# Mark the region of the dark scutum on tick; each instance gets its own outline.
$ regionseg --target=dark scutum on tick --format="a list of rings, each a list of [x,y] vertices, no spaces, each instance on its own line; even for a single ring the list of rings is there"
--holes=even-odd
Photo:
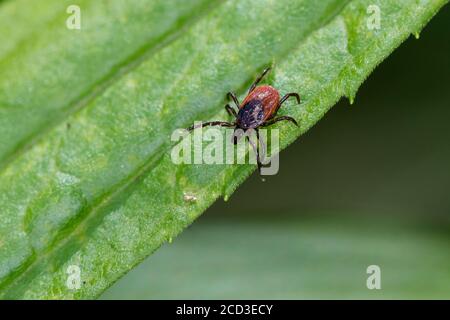
[[[268,85],[264,85],[258,86],[259,83],[270,70],[268,67],[255,81],[250,88],[246,97],[242,103],[239,102],[236,96],[232,91],[226,95],[233,100],[238,110],[238,112],[228,104],[224,107],[230,115],[235,117],[235,121],[231,122],[219,121],[205,122],[200,125],[188,127],[189,131],[202,127],[210,126],[235,127],[234,143],[236,144],[240,137],[236,132],[244,132],[250,129],[255,130],[258,141],[258,147],[256,151],[257,155],[257,161],[259,172],[261,172],[261,163],[259,153],[259,135],[258,128],[265,127],[280,121],[289,121],[298,126],[296,120],[289,116],[282,116],[276,117],[277,112],[284,102],[291,97],[295,98],[300,105],[300,96],[296,93],[288,93],[280,99],[279,92],[274,88]]]

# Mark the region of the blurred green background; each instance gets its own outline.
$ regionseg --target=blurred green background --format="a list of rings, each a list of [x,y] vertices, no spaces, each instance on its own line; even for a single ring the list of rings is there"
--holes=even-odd
[[[450,12],[446,5],[423,31],[418,41],[412,36],[384,62],[374,72],[362,86],[352,106],[344,98],[311,130],[280,155],[280,173],[262,182],[256,173],[240,187],[228,202],[219,201],[205,212],[202,217],[170,244],[166,244],[153,255],[107,290],[101,298],[106,299],[292,299],[327,298],[332,299],[427,298],[450,299]],[[374,264],[381,267],[381,290],[368,290],[366,286],[366,267]]]

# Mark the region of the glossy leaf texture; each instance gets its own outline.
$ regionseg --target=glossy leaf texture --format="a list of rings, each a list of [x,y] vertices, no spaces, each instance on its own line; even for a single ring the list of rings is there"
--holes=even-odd
[[[417,34],[447,1],[441,0],[347,0],[281,0],[107,1],[77,1],[81,11],[81,30],[71,30],[66,27],[67,7],[72,1],[43,0],[36,4],[18,0],[0,3],[0,209],[0,298],[93,298],[164,243],[170,241],[219,197],[227,199],[242,181],[255,170],[255,165],[174,165],[169,154],[174,144],[169,138],[175,129],[189,126],[195,120],[228,119],[223,109],[226,91],[235,90],[242,96],[254,77],[266,66],[273,65],[274,69],[268,81],[283,93],[299,91],[304,102],[299,106],[289,102],[279,113],[293,115],[301,123],[299,128],[283,124],[276,125],[281,131],[281,148],[286,147],[312,126],[344,95],[353,100],[360,85],[375,67],[411,34]],[[368,24],[374,4],[380,10],[380,28],[370,28]],[[70,284],[73,268],[79,271],[81,282],[76,289]],[[194,195],[197,201],[185,201],[185,193]]]

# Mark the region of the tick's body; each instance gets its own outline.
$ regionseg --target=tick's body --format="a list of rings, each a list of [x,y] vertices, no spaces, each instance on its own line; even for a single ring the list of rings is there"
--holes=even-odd
[[[270,86],[258,86],[250,93],[247,96],[239,107],[236,124],[243,129],[253,129],[259,127],[273,115],[274,115],[279,104],[280,97],[277,90]]]
[[[240,129],[244,131],[254,129],[259,140],[258,128],[267,126],[280,121],[287,120],[297,125],[296,120],[288,116],[275,117],[282,104],[290,97],[295,97],[298,103],[300,103],[300,96],[296,93],[291,93],[287,94],[280,100],[279,92],[274,88],[268,85],[257,86],[270,69],[268,68],[257,78],[250,88],[248,94],[241,104],[233,92],[228,92],[228,97],[232,98],[238,109],[237,113],[228,103],[225,107],[228,113],[236,118],[235,122],[214,121],[202,123],[200,127],[212,126],[234,127],[236,132]],[[261,166],[260,159],[258,154],[257,160],[259,170]],[[239,137],[235,133],[234,141],[236,144]],[[192,126],[187,130],[192,130],[198,127]]]

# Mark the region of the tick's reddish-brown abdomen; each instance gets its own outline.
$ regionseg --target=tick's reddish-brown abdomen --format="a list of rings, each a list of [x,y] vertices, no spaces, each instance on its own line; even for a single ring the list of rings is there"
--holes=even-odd
[[[264,113],[264,117],[260,120],[264,121],[270,118],[276,110],[278,106],[280,100],[280,96],[278,91],[274,88],[268,85],[265,85],[256,87],[251,93],[250,92],[241,104],[240,109],[247,105],[250,101],[259,101]]]

